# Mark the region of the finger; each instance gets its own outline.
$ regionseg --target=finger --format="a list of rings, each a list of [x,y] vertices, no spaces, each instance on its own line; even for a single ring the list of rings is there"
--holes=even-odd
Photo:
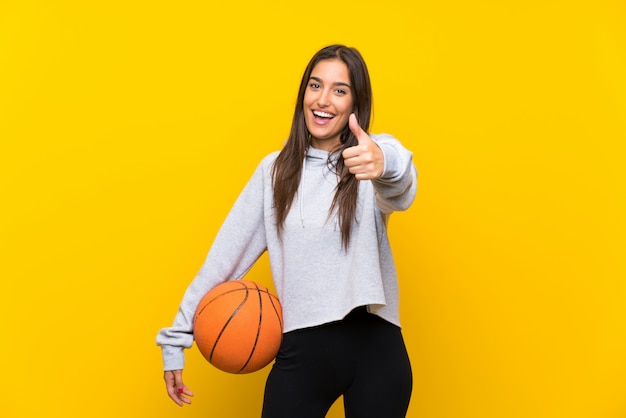
[[[379,146],[371,138],[359,125],[355,114],[353,112],[349,118],[349,126],[351,131],[355,136],[359,145],[346,148],[343,152],[344,164],[353,175],[359,180],[377,179],[382,173],[383,165],[383,156]]]
[[[374,148],[368,149],[368,147],[361,144],[360,146],[348,148],[343,153],[345,166],[348,168],[349,172],[355,175],[358,180],[364,180],[377,179],[382,173],[384,165],[384,158],[379,150]],[[378,148],[378,146],[372,141],[373,145]],[[355,155],[351,156],[353,152],[357,151]]]
[[[182,388],[178,388],[177,390],[179,394],[183,394],[187,396],[194,396],[194,393],[185,385],[184,384]]]
[[[355,136],[358,142],[361,143],[362,140],[366,138],[363,137],[368,137],[364,130],[361,128],[358,122],[356,115],[353,112],[349,117],[349,127],[351,131]]]
[[[168,392],[169,397],[179,406],[183,406],[183,402],[182,401],[179,397],[177,393],[174,391],[170,392]]]
[[[179,388],[178,391],[178,398],[181,402],[189,404],[191,404],[191,400],[186,396],[193,396],[193,395],[186,387],[184,388]]]
[[[191,400],[185,395],[192,396],[194,395],[185,388],[172,388],[168,390],[168,395],[177,405],[181,406],[185,403],[190,404]]]
[[[354,161],[349,161],[352,160],[360,155],[360,152],[358,148],[357,150],[357,146],[352,146],[344,149],[342,153],[342,156],[344,159],[346,166],[350,166],[354,165]]]
[[[178,391],[178,389],[173,386],[168,386],[167,390],[168,394],[168,395],[177,405],[182,406],[183,406],[183,402]]]
[[[193,397],[193,392],[189,390],[187,386],[183,384],[183,387],[177,389],[180,401],[190,404],[192,400],[187,397]]]
[[[174,370],[173,373],[175,380],[175,384],[174,386],[175,390],[175,394],[178,400],[185,403],[190,404],[191,400],[186,396],[193,396],[193,392],[191,392],[183,382],[182,374],[182,370]],[[179,405],[183,405],[180,402]]]

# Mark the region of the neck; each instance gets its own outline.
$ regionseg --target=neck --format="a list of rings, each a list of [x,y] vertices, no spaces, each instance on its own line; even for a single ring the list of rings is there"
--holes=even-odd
[[[310,145],[314,148],[330,152],[336,150],[340,147],[341,143],[339,138],[329,139],[319,139],[312,137],[310,141]]]

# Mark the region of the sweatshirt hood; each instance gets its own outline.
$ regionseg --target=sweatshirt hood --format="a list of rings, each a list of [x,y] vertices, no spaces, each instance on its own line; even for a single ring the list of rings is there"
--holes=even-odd
[[[299,207],[301,223],[303,228],[305,227],[304,208],[304,188],[306,176],[306,167],[313,168],[328,166],[329,161],[329,157],[334,164],[339,157],[339,151],[332,153],[328,151],[319,149],[309,146],[305,157],[303,163],[299,191]]]
[[[330,153],[328,151],[315,148],[309,146],[307,150],[305,161],[306,164],[311,164],[314,166],[318,164],[326,165],[328,161],[330,155],[332,160],[336,160],[339,156],[339,152]]]

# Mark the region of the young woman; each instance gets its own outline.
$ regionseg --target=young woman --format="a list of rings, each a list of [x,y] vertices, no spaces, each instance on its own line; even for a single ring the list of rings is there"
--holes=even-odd
[[[284,331],[282,344],[266,383],[262,418],[322,418],[336,399],[343,395],[346,418],[393,418],[406,416],[412,388],[411,367],[400,329],[397,278],[387,234],[387,222],[391,212],[408,209],[415,197],[417,180],[411,153],[390,135],[367,134],[373,103],[367,66],[357,49],[332,44],[313,55],[303,75],[289,137],[283,149],[264,158],[238,198],[217,235],[202,267],[186,292],[172,326],[160,330],[156,343],[162,347],[166,385],[169,396],[179,405],[190,402],[191,391],[183,384],[184,349],[193,346],[192,319],[197,305],[206,292],[223,281],[241,279],[263,252],[268,252],[275,287],[283,309]]]

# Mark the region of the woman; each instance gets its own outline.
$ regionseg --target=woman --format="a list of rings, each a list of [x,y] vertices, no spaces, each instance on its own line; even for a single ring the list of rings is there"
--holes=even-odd
[[[411,367],[400,330],[397,279],[387,234],[387,218],[394,211],[407,209],[415,197],[417,181],[411,154],[393,136],[368,134],[372,104],[372,96],[368,71],[359,51],[342,45],[334,45],[321,49],[309,62],[302,79],[289,137],[282,151],[273,153],[263,159],[226,218],[198,274],[187,290],[172,327],[161,329],[156,342],[162,347],[166,386],[170,397],[179,405],[190,402],[191,391],[183,384],[184,349],[193,345],[192,318],[200,299],[213,287],[223,281],[241,279],[264,251],[268,253],[275,287],[283,308],[284,332],[282,345],[267,380],[262,417],[267,418],[322,418],[337,398],[343,395],[346,417],[362,418],[405,417],[412,386]]]

